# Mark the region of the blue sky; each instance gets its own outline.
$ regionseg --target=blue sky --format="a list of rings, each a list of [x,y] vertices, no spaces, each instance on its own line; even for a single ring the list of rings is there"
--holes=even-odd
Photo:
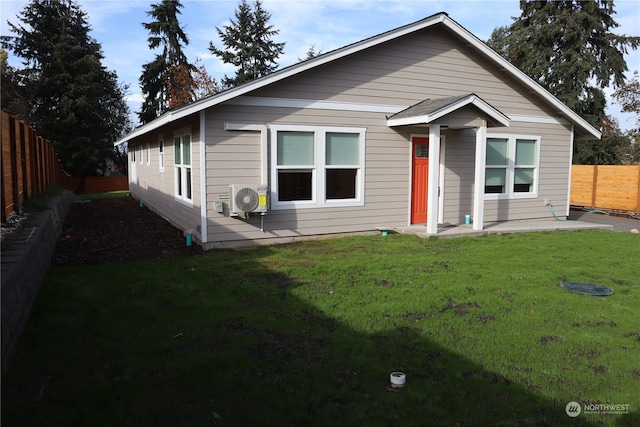
[[[482,40],[488,39],[493,28],[512,23],[512,17],[520,15],[519,0],[449,1],[425,0],[342,0],[338,1],[324,0],[263,0],[263,7],[272,14],[270,23],[281,32],[274,40],[286,43],[284,55],[278,60],[281,67],[293,64],[303,57],[311,45],[325,52],[413,22],[435,13],[443,11]],[[150,5],[161,0],[79,0],[78,3],[87,14],[92,30],[91,35],[102,45],[106,67],[117,72],[119,79],[130,86],[129,102],[133,112],[138,110],[141,97],[138,81],[143,64],[150,61],[155,54],[147,45],[148,33],[140,23],[151,22],[146,12],[150,10]],[[228,25],[240,0],[182,0],[183,7],[180,21],[190,41],[184,50],[190,62],[199,57],[209,73],[218,80],[225,74],[233,75],[234,70],[211,55],[208,49],[210,41],[221,48],[216,29]],[[616,33],[640,36],[640,0],[619,0],[615,3],[617,14],[613,17],[620,25]],[[7,21],[17,23],[16,14],[23,10],[28,0],[1,0],[0,5],[0,34],[9,35]],[[634,127],[634,116],[621,114],[619,106],[611,105],[608,112],[617,117],[623,129]],[[640,51],[632,51],[626,58],[630,77],[635,70],[640,71]],[[9,56],[10,65],[20,66],[19,59]]]

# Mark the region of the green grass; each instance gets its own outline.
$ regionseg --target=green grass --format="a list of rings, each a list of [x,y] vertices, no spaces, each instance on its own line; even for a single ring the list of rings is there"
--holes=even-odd
[[[29,326],[3,386],[2,426],[49,426],[189,426],[212,425],[241,426],[338,426],[489,426],[638,425],[640,421],[640,243],[638,236],[606,231],[585,231],[431,240],[402,235],[358,237],[309,242],[243,251],[217,251],[193,258],[51,269]],[[565,405],[572,400],[585,404],[629,404],[629,414],[608,415],[584,414],[574,419],[565,415]],[[558,286],[563,280],[593,282],[612,287],[616,294],[605,298],[573,294]],[[408,383],[402,392],[387,391],[390,372],[405,371]]]

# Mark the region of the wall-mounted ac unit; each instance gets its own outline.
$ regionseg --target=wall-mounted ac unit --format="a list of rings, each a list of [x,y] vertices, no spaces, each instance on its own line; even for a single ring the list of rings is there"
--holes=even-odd
[[[229,190],[229,213],[234,216],[243,213],[263,213],[267,212],[268,204],[267,200],[268,194],[268,186],[264,185],[256,185],[252,184],[248,185],[232,184]]]

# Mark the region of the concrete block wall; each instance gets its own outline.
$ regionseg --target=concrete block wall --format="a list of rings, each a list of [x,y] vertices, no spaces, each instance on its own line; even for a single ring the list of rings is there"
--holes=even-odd
[[[55,247],[62,230],[65,218],[71,207],[71,191],[66,191],[61,195],[51,200],[46,209],[31,214],[9,238],[10,242],[4,242],[1,257],[1,337],[2,377],[7,372],[11,358],[15,351],[21,335],[27,324],[41,285],[50,267]]]

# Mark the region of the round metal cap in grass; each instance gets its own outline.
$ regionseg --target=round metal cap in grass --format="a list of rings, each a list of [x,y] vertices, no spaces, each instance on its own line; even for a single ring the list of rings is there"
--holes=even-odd
[[[613,289],[602,285],[580,282],[562,282],[560,286],[569,291],[576,293],[585,295],[600,296],[608,296],[614,293]]]

